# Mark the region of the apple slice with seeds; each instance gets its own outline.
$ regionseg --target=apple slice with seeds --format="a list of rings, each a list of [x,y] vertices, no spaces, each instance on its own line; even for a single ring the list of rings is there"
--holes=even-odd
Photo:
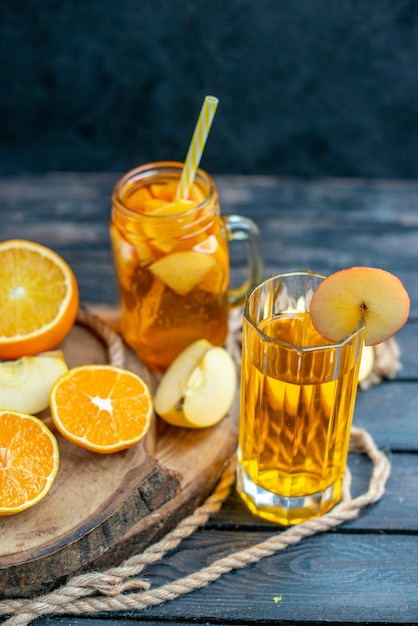
[[[316,329],[325,339],[335,342],[339,342],[352,333],[355,329],[364,315],[366,329],[365,338],[365,345],[375,345],[388,339],[396,333],[406,322],[409,314],[410,304],[410,299],[401,281],[394,275],[382,269],[358,266],[338,271],[332,274],[321,283],[313,295],[309,311],[312,322]]]
[[[174,360],[161,379],[154,398],[154,405],[156,413],[164,420],[170,424],[175,426],[198,429],[213,426],[226,416],[233,403],[237,386],[236,368],[233,360],[229,353],[222,347],[214,346],[205,339],[200,339],[191,344]]]

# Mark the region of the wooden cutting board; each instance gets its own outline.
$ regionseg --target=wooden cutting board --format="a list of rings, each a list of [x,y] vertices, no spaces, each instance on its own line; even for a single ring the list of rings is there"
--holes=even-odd
[[[0,593],[2,597],[31,597],[64,583],[74,574],[119,564],[124,559],[143,550],[170,530],[209,495],[236,447],[238,392],[231,413],[214,427],[202,430],[174,428],[155,418],[150,432],[144,441],[126,451],[105,455],[90,452],[68,442],[55,431],[60,448],[60,468],[52,489],[44,499],[32,508],[17,515],[0,518]],[[90,327],[77,323],[61,346],[69,367],[90,363],[105,363],[109,361],[108,346]],[[122,345],[125,367],[143,377],[154,391],[157,381],[130,350]],[[115,312],[106,311],[109,327],[116,322]],[[49,412],[45,411],[41,416],[53,430]],[[233,351],[236,347],[234,341],[228,340]]]

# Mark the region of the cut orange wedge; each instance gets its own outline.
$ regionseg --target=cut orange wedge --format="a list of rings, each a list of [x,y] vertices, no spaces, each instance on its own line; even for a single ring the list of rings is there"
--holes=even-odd
[[[144,202],[152,197],[150,190],[146,187],[142,186],[135,189],[132,192],[125,200],[126,206],[130,209],[137,212],[143,212]]]
[[[180,202],[184,200],[176,198],[178,183],[177,179],[176,180],[163,183],[154,183],[149,186],[150,194],[155,198],[159,198],[171,203]],[[193,205],[199,204],[204,201],[205,197],[203,190],[197,184],[193,183],[189,193],[189,198],[184,202],[193,201]]]
[[[0,243],[0,359],[14,359],[54,349],[65,337],[73,326],[79,305],[78,289],[74,274],[70,267],[58,254],[46,247],[34,242],[19,240],[8,240]]]
[[[155,183],[151,183],[149,187],[151,194],[154,198],[161,198],[167,202],[171,202],[175,199],[177,187],[177,181],[173,180],[174,181]]]
[[[0,411],[0,515],[11,515],[24,511],[41,501],[49,491],[57,475],[59,464],[59,453],[57,441],[52,433],[40,419],[26,414],[10,411]]]
[[[51,390],[50,399],[50,408],[53,421],[59,432],[67,439],[77,445],[99,453],[110,453],[128,448],[137,443],[145,436],[150,427],[153,414],[153,403],[149,388],[139,376],[127,370],[108,365],[84,365],[70,370],[59,378]]]

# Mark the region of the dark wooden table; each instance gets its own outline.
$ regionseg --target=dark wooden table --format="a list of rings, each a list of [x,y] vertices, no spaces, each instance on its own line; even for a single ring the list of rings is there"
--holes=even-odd
[[[216,177],[224,213],[239,213],[255,219],[263,236],[266,274],[295,269],[311,269],[326,273],[355,264],[384,267],[401,277],[410,294],[412,303],[410,320],[397,336],[403,368],[395,378],[358,394],[354,423],[368,431],[393,465],[385,494],[379,502],[363,510],[358,518],[329,532],[318,534],[245,568],[227,574],[202,589],[141,612],[37,618],[36,624],[63,624],[97,626],[105,622],[185,625],[196,624],[317,624],[325,622],[348,624],[418,624],[418,249],[418,181],[317,180],[309,181],[256,177]],[[0,186],[1,239],[26,238],[48,245],[64,256],[76,273],[83,302],[116,306],[117,296],[108,232],[111,190],[119,174],[50,174],[42,176],[1,179]],[[252,517],[232,492],[219,513],[160,562],[146,569],[147,580],[155,587],[194,572],[239,549],[245,549],[279,532],[278,528]],[[369,478],[370,463],[363,455],[351,454],[349,463],[353,472],[353,495],[363,492]],[[242,254],[233,247],[233,276],[237,281],[242,274]]]

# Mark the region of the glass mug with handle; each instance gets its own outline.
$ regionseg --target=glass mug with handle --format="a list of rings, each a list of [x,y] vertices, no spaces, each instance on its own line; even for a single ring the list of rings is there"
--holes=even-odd
[[[301,522],[326,513],[340,500],[349,444],[351,426],[358,383],[358,377],[365,332],[364,319],[348,338],[337,344],[323,339],[314,328],[309,315],[309,306],[313,293],[325,277],[311,272],[294,272],[270,276],[249,293],[243,315],[241,399],[237,472],[237,490],[250,510],[257,515],[285,526]]]
[[[243,304],[247,291],[263,278],[264,268],[259,230],[252,220],[237,215],[221,216],[218,196],[214,181],[204,170],[198,168],[187,200],[176,199],[176,190],[184,164],[176,162],[156,162],[137,167],[124,175],[117,183],[113,191],[110,233],[121,304],[121,334],[149,369],[164,371],[184,348],[197,339],[205,338],[215,345],[222,345],[227,337],[229,308]],[[229,287],[230,275],[228,241],[245,240],[247,253],[247,275],[243,284],[233,289]]]

